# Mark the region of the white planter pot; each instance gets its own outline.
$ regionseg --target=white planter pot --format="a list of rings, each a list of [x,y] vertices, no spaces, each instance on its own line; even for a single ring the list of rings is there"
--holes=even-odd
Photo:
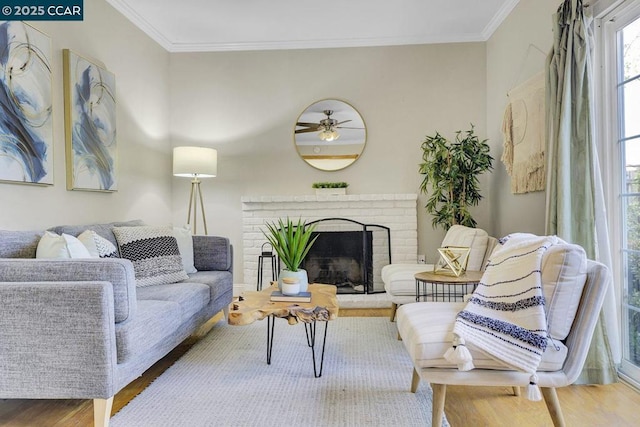
[[[278,280],[278,286],[280,291],[283,291],[283,286],[282,279],[288,277],[297,279],[299,284],[299,292],[306,292],[308,288],[308,278],[306,270],[300,269],[295,272],[285,269],[281,269]]]
[[[281,291],[283,295],[295,295],[299,294],[300,290],[300,284],[297,278],[284,278],[282,282],[282,287]]]
[[[345,195],[346,193],[346,188],[317,188],[315,189],[316,195]]]

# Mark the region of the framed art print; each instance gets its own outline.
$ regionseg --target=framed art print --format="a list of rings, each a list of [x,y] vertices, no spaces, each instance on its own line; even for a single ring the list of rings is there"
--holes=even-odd
[[[115,76],[103,67],[69,50],[63,50],[64,74],[66,156],[67,160],[67,190],[104,191],[108,192],[117,191],[117,154],[116,119]]]
[[[46,185],[53,185],[53,137],[52,114],[52,75],[51,71],[52,55],[51,39],[47,35],[20,21],[0,21],[0,181]]]
[[[449,274],[458,277],[466,270],[470,248],[468,247],[462,247],[446,246],[448,247],[439,248],[438,251],[440,255],[439,261],[434,266],[434,273],[441,274]]]

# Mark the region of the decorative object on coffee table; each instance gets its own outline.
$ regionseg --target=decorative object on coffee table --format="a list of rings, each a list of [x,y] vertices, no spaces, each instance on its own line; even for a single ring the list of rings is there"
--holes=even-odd
[[[310,292],[299,292],[295,294],[289,294],[291,295],[284,294],[280,291],[274,290],[271,294],[270,300],[276,302],[287,302],[291,303],[300,302],[311,302],[312,297]]]
[[[298,278],[301,292],[307,291],[308,281],[307,272],[299,267],[318,236],[311,236],[315,228],[314,224],[308,225],[300,217],[295,224],[288,216],[286,220],[280,219],[272,223],[267,222],[265,225],[267,229],[263,233],[278,255],[280,260],[284,263],[285,267],[280,272],[278,281],[279,289],[282,290],[282,279],[288,277]]]
[[[300,291],[300,279],[293,277],[287,277],[282,279],[281,293],[286,296],[290,296],[297,295]]]

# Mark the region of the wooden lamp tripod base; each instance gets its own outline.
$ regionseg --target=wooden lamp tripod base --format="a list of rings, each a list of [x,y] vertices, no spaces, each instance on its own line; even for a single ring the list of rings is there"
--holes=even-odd
[[[191,189],[187,219],[187,224],[191,226],[192,207],[193,209],[193,234],[196,235],[197,233],[197,220],[198,200],[200,205],[202,217],[204,228],[204,234],[208,235],[207,225],[203,200],[200,184],[201,182],[197,176],[192,179],[191,184]]]

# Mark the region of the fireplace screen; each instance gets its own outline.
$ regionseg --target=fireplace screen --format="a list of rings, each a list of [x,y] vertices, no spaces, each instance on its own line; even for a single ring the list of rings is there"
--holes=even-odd
[[[380,272],[383,266],[390,263],[390,256],[389,229],[383,226],[364,224],[348,219],[331,218],[319,220],[311,223],[317,225],[314,233],[318,238],[303,261],[303,268],[307,271],[310,283],[320,283],[336,285],[338,293],[344,294],[384,292],[384,286],[380,277]]]

